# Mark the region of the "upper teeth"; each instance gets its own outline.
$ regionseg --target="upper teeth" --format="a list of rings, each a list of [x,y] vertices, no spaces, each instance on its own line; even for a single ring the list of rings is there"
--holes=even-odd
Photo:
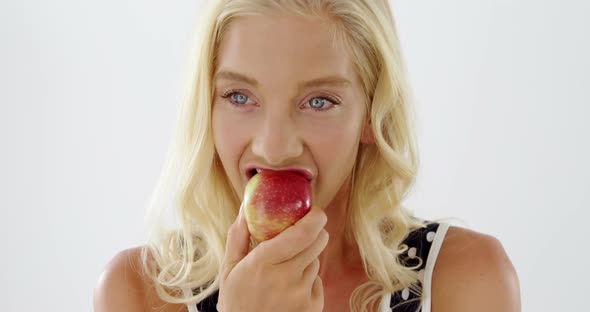
[[[256,169],[256,173],[260,173],[262,170],[263,169],[256,168],[255,171]]]

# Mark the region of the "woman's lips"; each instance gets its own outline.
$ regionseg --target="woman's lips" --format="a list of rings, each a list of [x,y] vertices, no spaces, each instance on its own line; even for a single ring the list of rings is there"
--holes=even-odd
[[[309,170],[304,168],[294,167],[276,169],[272,169],[259,166],[249,166],[246,170],[246,176],[249,181],[255,174],[260,172],[263,171],[290,171],[298,174],[304,177],[305,178],[310,182],[312,181],[314,177],[313,173]]]

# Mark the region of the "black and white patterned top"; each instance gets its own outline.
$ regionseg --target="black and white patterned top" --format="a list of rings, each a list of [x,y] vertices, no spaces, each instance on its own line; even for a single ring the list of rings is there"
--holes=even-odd
[[[417,229],[409,234],[403,243],[408,245],[408,249],[404,254],[400,255],[400,260],[407,266],[415,266],[421,262],[418,258],[422,259],[421,265],[414,270],[419,272],[420,280],[419,285],[422,292],[421,298],[413,291],[407,288],[386,296],[382,297],[380,312],[431,312],[431,288],[432,274],[437,256],[447,231],[449,225],[445,223],[433,223],[427,222],[425,227]],[[218,290],[216,292],[196,305],[188,305],[189,312],[217,312],[216,306],[218,299]],[[199,289],[185,291],[185,296],[188,297],[192,294],[196,294]]]

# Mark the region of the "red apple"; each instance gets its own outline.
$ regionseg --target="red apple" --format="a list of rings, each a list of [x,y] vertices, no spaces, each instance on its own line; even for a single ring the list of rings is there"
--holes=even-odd
[[[309,182],[304,176],[292,171],[278,171],[264,170],[252,177],[246,186],[244,200],[244,215],[248,225],[248,229],[251,235],[256,241],[261,242],[272,238],[296,222],[309,212],[311,208],[311,198],[312,190]]]

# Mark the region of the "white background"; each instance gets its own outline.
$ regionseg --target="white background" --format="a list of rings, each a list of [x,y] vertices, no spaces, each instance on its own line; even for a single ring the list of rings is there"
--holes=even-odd
[[[92,290],[105,263],[118,251],[142,243],[144,209],[163,162],[186,75],[189,41],[201,1],[145,1],[1,0],[0,5],[0,188],[1,195],[0,226],[0,306],[2,311],[92,311]],[[590,274],[587,223],[590,200],[590,127],[588,121],[590,98],[590,34],[590,2],[569,0],[418,1],[396,0],[392,2],[417,104],[422,165],[418,183],[406,205],[425,218],[460,217],[470,228],[497,236],[503,243],[521,279],[523,311],[582,311]]]

